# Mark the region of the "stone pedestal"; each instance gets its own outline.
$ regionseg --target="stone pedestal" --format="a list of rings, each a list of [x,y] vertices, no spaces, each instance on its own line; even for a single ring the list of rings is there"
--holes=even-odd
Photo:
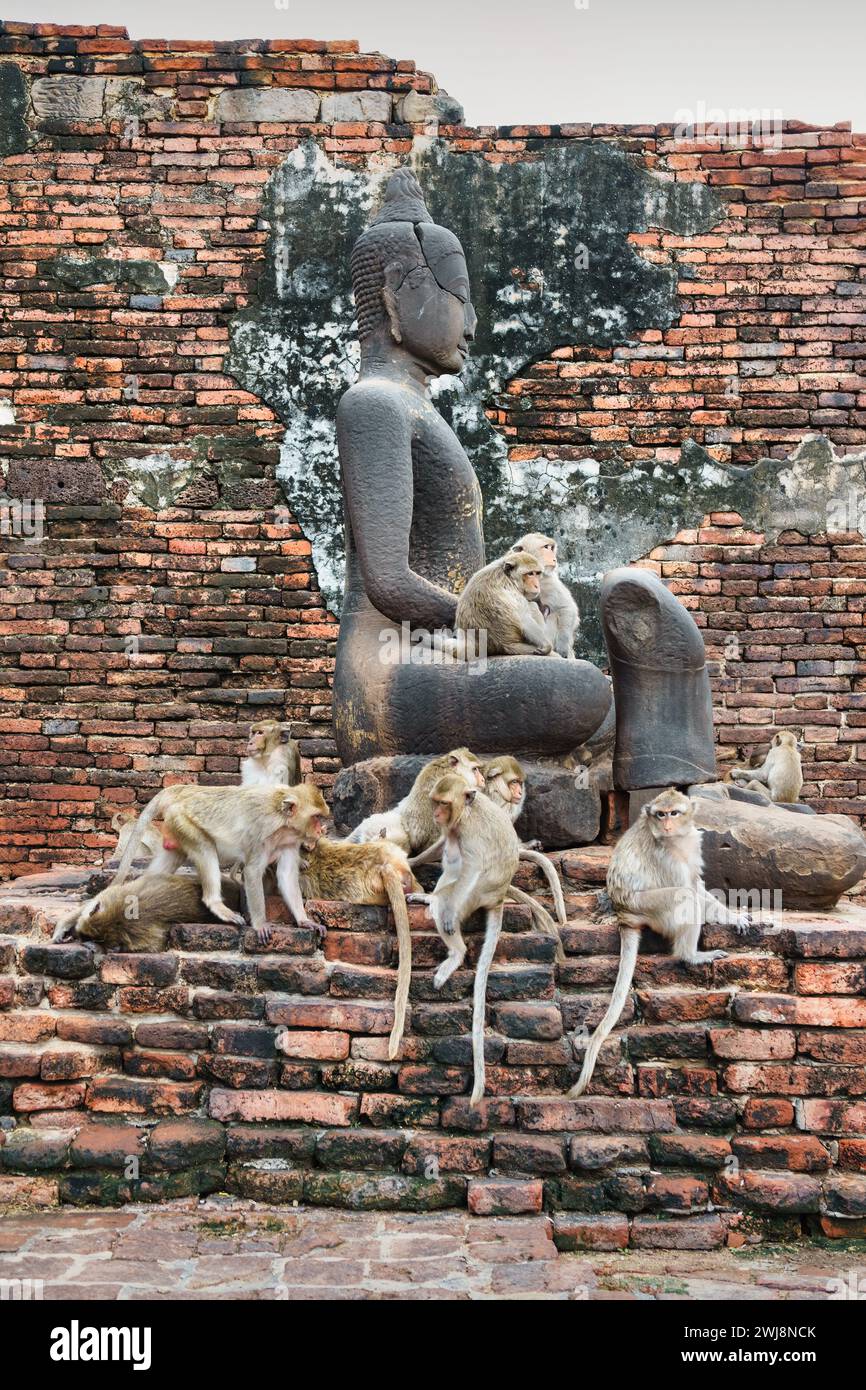
[[[609,654],[616,709],[616,742],[614,760],[614,784],[619,790],[681,786],[716,778],[711,696],[703,638],[692,617],[653,573],[629,566],[606,573],[601,590],[601,612],[606,645]]]
[[[527,807],[515,827],[523,841],[538,839],[545,848],[555,849],[592,843],[599,835],[601,803],[598,776],[593,768],[578,767],[567,769],[555,764],[526,761],[522,763],[527,777]],[[346,834],[368,815],[391,808],[409,791],[415,778],[430,757],[408,755],[363,760],[342,771],[336,779],[333,795],[333,815],[337,834]]]

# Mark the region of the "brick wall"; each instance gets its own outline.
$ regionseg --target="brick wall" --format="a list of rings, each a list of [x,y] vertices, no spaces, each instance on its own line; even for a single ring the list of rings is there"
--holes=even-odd
[[[334,769],[326,685],[336,629],[321,605],[305,542],[290,519],[276,513],[275,458],[282,427],[271,410],[222,371],[230,318],[254,299],[266,233],[259,220],[263,185],[298,140],[314,136],[330,156],[356,163],[410,154],[413,139],[450,119],[431,78],[407,62],[358,53],[356,43],[129,41],[121,28],[0,25],[0,229],[0,447],[9,495],[46,499],[48,542],[42,549],[15,540],[0,617],[0,707],[7,786],[0,871],[18,874],[30,863],[85,858],[105,842],[110,807],[146,795],[163,779],[234,772],[238,749],[234,721],[287,706],[303,723],[309,765],[325,782]],[[519,459],[534,451],[567,458],[676,459],[682,441],[693,438],[718,459],[749,463],[763,454],[785,455],[811,430],[850,450],[866,442],[861,366],[866,340],[862,269],[866,255],[866,136],[787,123],[779,149],[730,149],[712,141],[677,142],[670,127],[437,127],[454,150],[477,150],[496,160],[529,158],[548,140],[610,139],[668,179],[709,182],[725,201],[725,215],[711,233],[688,238],[652,231],[631,238],[643,256],[677,267],[681,313],[618,349],[564,347],[526,372],[491,412]],[[739,666],[717,680],[721,746],[746,745],[772,723],[807,722],[811,794],[827,809],[850,809],[863,787],[856,770],[864,553],[855,536],[840,546],[816,537],[766,546],[727,527],[681,540],[669,559],[653,556],[717,645],[733,630],[748,634]],[[143,507],[123,471],[130,458],[145,468],[166,455],[190,465],[190,481],[171,511]],[[102,280],[82,283],[61,264],[84,255],[103,258]],[[135,661],[123,647],[130,635],[141,638]]]
[[[768,730],[791,727],[803,740],[804,798],[819,811],[848,814],[863,819],[866,788],[866,693],[862,690],[866,664],[866,547],[858,534],[812,535],[784,531],[773,546],[764,543],[763,535],[746,530],[737,514],[713,514],[702,530],[680,533],[671,545],[657,548],[645,565],[656,570],[692,613],[704,636],[710,663],[720,767],[767,744]]]

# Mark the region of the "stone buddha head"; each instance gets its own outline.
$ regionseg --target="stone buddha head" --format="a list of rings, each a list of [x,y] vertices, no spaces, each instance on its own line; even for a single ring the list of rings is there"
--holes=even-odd
[[[451,231],[435,224],[426,207],[421,189],[411,171],[403,166],[390,177],[381,208],[355,244],[350,262],[363,364],[385,356],[405,355],[429,377],[461,372],[475,333],[477,318],[471,302],[467,267],[461,243]]]

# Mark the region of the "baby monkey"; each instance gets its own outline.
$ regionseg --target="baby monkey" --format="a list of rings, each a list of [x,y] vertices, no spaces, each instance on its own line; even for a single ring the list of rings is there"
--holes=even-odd
[[[772,737],[770,748],[764,761],[759,767],[749,768],[737,765],[731,768],[731,780],[741,787],[768,795],[773,803],[792,803],[797,802],[804,782],[800,751],[801,745],[791,730],[781,730]]]
[[[538,557],[543,567],[540,586],[539,604],[543,614],[546,631],[556,653],[567,659],[574,659],[574,638],[580,623],[578,607],[571,593],[558,575],[557,541],[540,533],[530,533],[513,544],[512,550],[518,553],[529,552]]]
[[[461,927],[474,912],[482,909],[486,915],[484,939],[476,970],[473,992],[472,1039],[474,1077],[471,1104],[476,1105],[485,1091],[484,1035],[487,979],[501,930],[504,904],[519,861],[519,843],[509,817],[476,789],[468,787],[460,777],[446,776],[437,782],[430,793],[434,820],[444,839],[441,875],[432,894],[412,894],[408,901],[425,903],[448,953],[434,975],[434,986],[439,990],[463,962],[467,950]]]
[[[601,1047],[621,1015],[630,990],[637,960],[640,932],[645,925],[667,940],[674,958],[689,964],[710,962],[724,956],[726,952],[697,950],[703,923],[730,924],[742,933],[751,922],[747,914],[731,913],[704,887],[701,834],[694,822],[694,807],[688,797],[671,787],[643,807],[638,818],[615,845],[608,868],[607,889],[620,925],[620,961],[611,1001],[587,1047],[579,1079],[568,1095],[581,1096],[591,1079]]]

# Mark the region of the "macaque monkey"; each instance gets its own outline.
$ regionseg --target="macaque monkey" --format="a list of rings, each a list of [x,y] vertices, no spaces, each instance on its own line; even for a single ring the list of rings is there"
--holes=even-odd
[[[735,765],[730,770],[731,779],[740,787],[768,795],[772,803],[793,803],[798,801],[804,780],[800,752],[801,745],[791,730],[781,730],[772,737],[770,748],[764,761],[760,766],[751,768]]]
[[[118,838],[110,858],[116,860],[122,857],[128,844],[138,817],[138,812],[130,808],[116,810],[111,821],[112,829],[118,833]],[[162,848],[162,834],[157,826],[149,825],[143,834],[140,845],[140,858],[151,858]]]
[[[514,822],[522,809],[525,798],[523,769],[513,758],[501,758],[480,766],[480,779],[485,792]],[[556,926],[548,911],[516,885],[511,884],[507,899],[528,906],[536,926],[555,940],[557,960],[565,960],[565,955]],[[532,847],[520,845],[520,855],[538,864],[550,885],[559,919],[563,924],[566,920],[565,905],[560,883],[554,867],[547,858]],[[440,837],[408,861],[413,868],[441,860],[444,838]],[[493,768],[495,772],[488,783],[487,768]],[[519,805],[514,801],[519,784]]]
[[[486,794],[507,813],[514,824],[524,808],[526,794],[525,772],[517,760],[507,755],[487,761],[483,766]],[[567,918],[564,897],[558,873],[549,858],[541,852],[537,842],[533,844],[520,844],[520,857],[533,863],[541,870],[548,884],[554,903],[557,920],[560,925],[567,925]]]
[[[114,883],[77,908],[58,923],[52,939],[56,942],[78,939],[95,942],[107,951],[141,951],[160,952],[164,950],[170,926],[175,923],[200,921],[204,911],[200,883],[193,874],[147,874],[120,884]],[[223,892],[238,897],[237,887],[229,883],[223,885]]]
[[[439,780],[430,793],[434,820],[444,839],[442,873],[432,894],[411,894],[409,902],[425,902],[449,953],[434,975],[434,986],[440,989],[465,959],[466,947],[461,928],[470,915],[479,909],[486,912],[485,935],[475,975],[473,994],[472,1040],[474,1079],[470,1104],[477,1105],[485,1090],[484,1035],[487,979],[501,930],[504,903],[519,862],[519,843],[509,817],[477,789],[466,785],[462,778],[451,775]]]
[[[344,901],[390,907],[395,922],[398,948],[398,969],[394,1021],[389,1041],[388,1057],[392,1060],[398,1055],[403,1036],[411,977],[412,949],[410,929],[405,894],[420,889],[402,849],[383,838],[360,844],[332,840],[321,837],[307,856],[301,869],[301,888],[305,898]]]
[[[220,868],[242,864],[243,883],[253,927],[260,936],[266,932],[266,908],[263,879],[267,866],[279,859],[278,886],[298,924],[322,928],[308,917],[299,886],[299,858],[301,843],[315,841],[321,833],[329,811],[318,787],[304,783],[294,786],[232,788],[180,785],[164,788],[148,803],[138,820],[113,882],[121,885],[127,877],[143,833],[153,820],[160,817],[163,825],[163,846],[145,871],[145,875],[173,873],[185,860],[194,867],[201,881],[203,903],[218,920],[244,925],[244,918],[225,904],[221,895]]]
[[[538,604],[541,590],[542,563],[535,555],[528,553],[518,554],[513,550],[473,574],[458,598],[456,614],[457,630],[486,631],[486,655],[550,655],[553,651]]]
[[[529,552],[541,560],[543,568],[541,579],[539,603],[544,617],[545,628],[556,652],[564,658],[574,659],[574,638],[581,621],[577,605],[571,593],[558,575],[557,544],[555,540],[540,533],[530,533],[519,540],[510,548],[517,553]]]
[[[294,786],[301,782],[301,765],[298,745],[293,738],[290,724],[273,721],[262,721],[251,726],[247,746],[247,757],[242,760],[240,768],[242,786],[263,785],[269,786],[282,785]]]
[[[443,776],[454,774],[461,777],[468,786],[481,788],[484,784],[480,759],[466,748],[458,748],[436,758],[424,766],[418,774],[408,794],[391,810],[369,816],[356,827],[348,837],[350,843],[364,843],[384,837],[396,844],[408,854],[417,854],[438,843],[441,837],[434,820],[429,792]]]
[[[620,925],[620,963],[609,1007],[587,1045],[580,1077],[568,1095],[581,1096],[591,1079],[600,1049],[622,1012],[630,990],[636,964],[641,930],[646,925],[670,942],[672,956],[688,964],[710,962],[726,955],[724,951],[698,951],[700,933],[704,922],[733,925],[740,932],[747,930],[750,916],[730,912],[704,888],[700,830],[694,825],[694,808],[688,797],[671,787],[642,808],[640,815],[614,847],[607,874],[607,889]]]

